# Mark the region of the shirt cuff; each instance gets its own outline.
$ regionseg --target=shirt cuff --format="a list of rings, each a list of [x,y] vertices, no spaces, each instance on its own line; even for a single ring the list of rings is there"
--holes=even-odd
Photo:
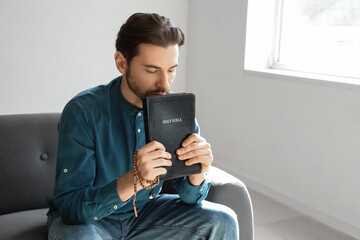
[[[94,220],[98,220],[104,217],[106,217],[110,215],[115,212],[126,204],[126,202],[122,202],[117,192],[117,179],[111,182],[100,189],[99,195],[100,197],[99,201],[97,205],[98,206],[98,210],[93,212],[97,215],[96,216],[92,216]]]
[[[182,178],[178,180],[175,184],[175,186],[178,192],[180,197],[183,202],[189,204],[193,204],[197,203],[197,204],[201,203],[201,201],[205,199],[207,195],[211,185],[211,183],[205,174],[205,179],[202,184],[198,186],[194,186],[190,184],[187,177]]]

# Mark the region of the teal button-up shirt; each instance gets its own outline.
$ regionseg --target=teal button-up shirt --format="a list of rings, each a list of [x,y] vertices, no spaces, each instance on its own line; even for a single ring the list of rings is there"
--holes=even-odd
[[[50,201],[50,205],[59,213],[65,223],[71,224],[88,223],[108,216],[124,218],[134,214],[133,210],[132,197],[127,202],[122,202],[117,193],[116,186],[118,178],[131,170],[133,166],[132,160],[135,150],[142,148],[145,144],[145,136],[142,110],[135,108],[128,103],[122,95],[120,88],[121,76],[108,83],[85,91],[73,98],[64,108],[59,125],[59,138],[56,171],[56,182],[53,197]],[[201,186],[192,186],[185,177],[174,180],[174,184],[183,202],[190,204],[200,203],[206,197],[210,184],[206,179]],[[143,206],[150,200],[149,195],[151,190],[142,189],[137,193],[136,204],[137,208],[140,213]],[[162,182],[152,190],[156,195],[161,191]],[[195,132],[199,132],[198,125]]]

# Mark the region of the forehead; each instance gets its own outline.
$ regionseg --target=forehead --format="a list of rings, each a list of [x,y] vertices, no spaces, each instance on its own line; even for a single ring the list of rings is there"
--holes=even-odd
[[[178,44],[172,45],[167,46],[169,47],[163,47],[151,44],[140,44],[139,47],[139,51],[138,55],[134,57],[132,61],[134,61],[140,64],[147,65],[155,65],[161,67],[165,67],[172,66],[176,64],[178,64],[179,48]]]

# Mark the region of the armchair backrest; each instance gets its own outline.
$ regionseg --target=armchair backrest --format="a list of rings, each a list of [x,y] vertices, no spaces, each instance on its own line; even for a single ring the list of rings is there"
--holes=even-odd
[[[60,117],[60,113],[45,113],[41,114],[32,114],[4,115],[0,116],[0,210],[0,214],[4,214],[14,212],[47,207],[46,196],[52,196],[55,179],[55,169],[57,149],[58,135],[57,127]]]
[[[44,113],[40,114],[0,115],[0,215],[15,212],[48,207],[46,197],[53,195],[53,190],[55,182],[55,172],[58,138],[58,125],[61,115],[60,113]],[[176,193],[171,181],[166,181],[163,186],[162,193]]]

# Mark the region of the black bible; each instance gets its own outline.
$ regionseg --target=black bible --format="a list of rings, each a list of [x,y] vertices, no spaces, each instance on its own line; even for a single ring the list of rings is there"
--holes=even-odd
[[[143,108],[146,143],[153,141],[157,141],[163,144],[168,152],[172,155],[172,166],[166,168],[168,172],[164,175],[160,175],[161,180],[171,179],[196,174],[201,172],[201,164],[197,164],[189,166],[184,165],[186,160],[179,160],[177,157],[176,150],[180,148],[183,141],[195,131],[195,95],[191,93],[177,93],[160,96],[151,96],[143,98]]]

